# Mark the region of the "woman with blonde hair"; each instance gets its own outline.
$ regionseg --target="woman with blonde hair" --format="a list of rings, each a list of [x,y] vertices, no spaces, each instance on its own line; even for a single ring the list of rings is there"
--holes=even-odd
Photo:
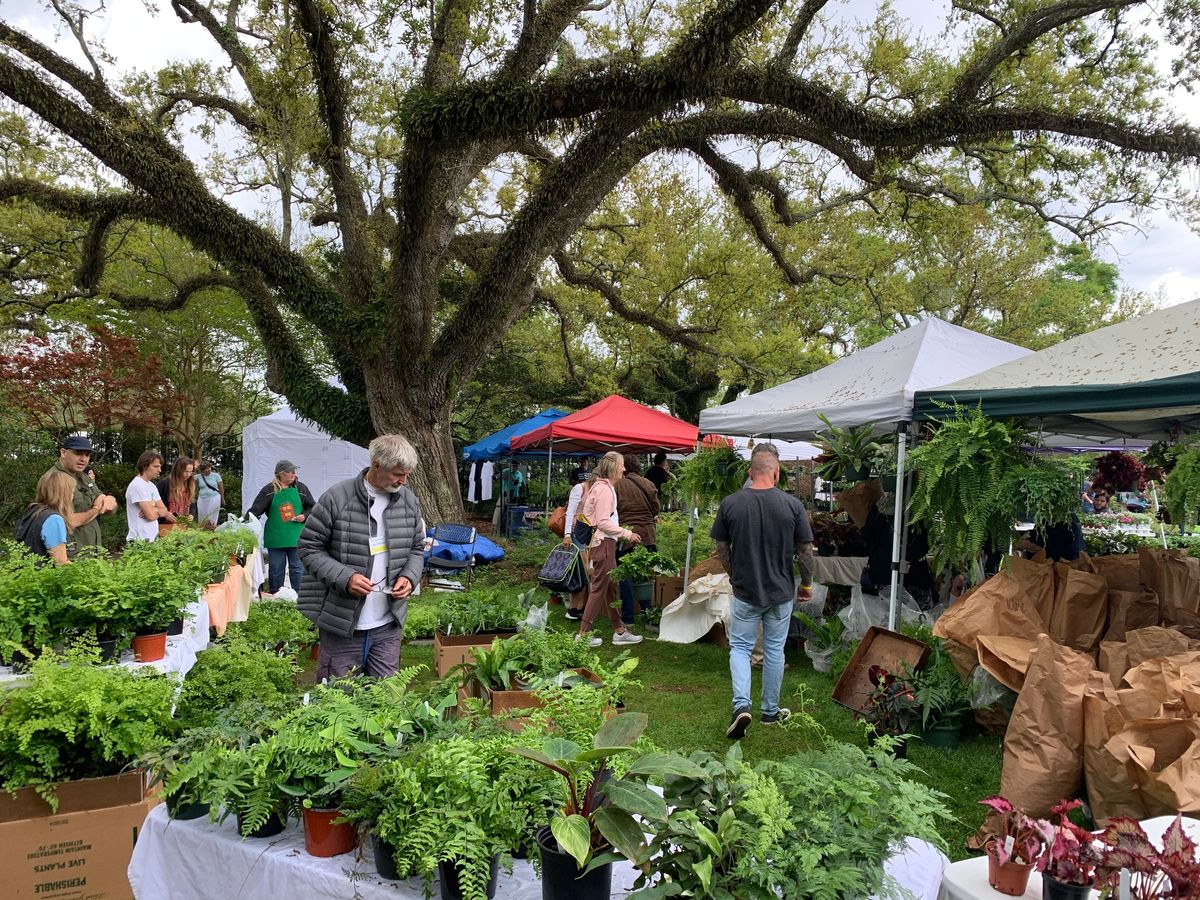
[[[33,552],[52,560],[57,566],[70,563],[67,547],[68,536],[73,530],[71,523],[75,485],[75,477],[53,467],[38,480],[34,502],[29,505],[16,526],[16,537]]]
[[[601,612],[606,610],[614,630],[613,645],[630,645],[640,643],[642,638],[627,629],[622,621],[619,609],[615,608],[616,586],[610,576],[616,564],[616,542],[621,539],[634,544],[642,542],[637,533],[620,527],[614,483],[623,477],[625,467],[622,455],[616,452],[608,452],[595,467],[591,486],[583,500],[580,516],[593,527],[589,545],[588,569],[589,579],[588,597],[580,627],[579,638],[588,640],[590,646],[596,647],[604,643],[600,637],[586,637]]]
[[[274,595],[282,588],[286,571],[292,589],[299,593],[304,571],[298,548],[299,539],[308,513],[317,505],[308,488],[298,480],[296,464],[286,459],[277,461],[273,480],[262,488],[248,511],[255,517],[266,516],[263,543],[268,552],[268,593]]]

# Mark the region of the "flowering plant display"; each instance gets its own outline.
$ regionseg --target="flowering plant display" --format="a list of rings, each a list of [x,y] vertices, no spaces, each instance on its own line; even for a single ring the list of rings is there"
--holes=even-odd
[[[1027,865],[1036,863],[1046,847],[1053,841],[1055,828],[1047,820],[1030,817],[1022,810],[1015,807],[1006,798],[994,796],[978,801],[999,815],[993,851],[1000,866],[1010,862]]]
[[[1125,869],[1131,872],[1130,900],[1153,900],[1157,898],[1200,898],[1200,863],[1197,859],[1197,847],[1182,828],[1182,816],[1177,816],[1164,833],[1162,850],[1156,848],[1138,822],[1129,817],[1114,817],[1099,837],[1104,845],[1096,872],[1096,884],[1114,893],[1120,871]]]
[[[1063,800],[1051,809],[1051,814],[1057,817],[1057,824],[1053,825],[1053,835],[1037,864],[1037,869],[1062,884],[1086,885],[1091,884],[1093,869],[1102,860],[1095,835],[1070,821],[1067,814],[1083,805],[1079,800]]]

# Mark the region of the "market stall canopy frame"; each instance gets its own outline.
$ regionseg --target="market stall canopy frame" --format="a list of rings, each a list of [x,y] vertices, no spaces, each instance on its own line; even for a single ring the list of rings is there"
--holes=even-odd
[[[697,427],[665,413],[642,405],[617,395],[612,395],[570,415],[551,422],[535,430],[511,439],[510,446],[513,452],[553,447],[554,454],[563,453],[614,450],[621,452],[688,451],[694,449],[699,436]]]

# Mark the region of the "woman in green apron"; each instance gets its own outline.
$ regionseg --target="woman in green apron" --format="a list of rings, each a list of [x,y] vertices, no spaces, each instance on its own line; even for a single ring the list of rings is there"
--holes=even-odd
[[[268,552],[268,593],[275,594],[282,587],[286,568],[292,589],[299,593],[303,570],[297,547],[307,514],[316,504],[307,486],[297,480],[296,465],[288,460],[281,460],[276,464],[274,480],[261,490],[249,510],[256,517],[266,515],[263,543]]]

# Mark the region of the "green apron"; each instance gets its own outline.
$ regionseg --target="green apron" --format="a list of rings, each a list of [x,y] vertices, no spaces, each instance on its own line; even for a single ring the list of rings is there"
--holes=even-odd
[[[299,537],[305,523],[294,521],[295,516],[302,515],[303,510],[300,492],[294,487],[287,487],[274,492],[264,531],[263,545],[268,548],[293,548],[297,546]]]

